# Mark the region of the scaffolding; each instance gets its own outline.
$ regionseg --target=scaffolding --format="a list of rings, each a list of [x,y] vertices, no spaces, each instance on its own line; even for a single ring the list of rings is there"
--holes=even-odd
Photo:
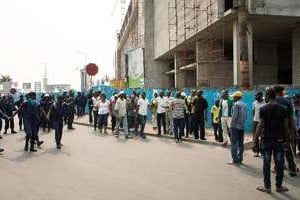
[[[117,57],[118,62],[117,65],[119,66],[120,70],[118,74],[118,79],[126,79],[127,70],[126,66],[127,66],[126,54],[127,56],[128,51],[144,47],[144,30],[145,32],[144,23],[144,1],[146,0],[130,0],[126,13],[123,20],[122,21],[122,27],[119,34],[119,43]]]
[[[124,38],[125,33],[127,33],[129,39],[125,38],[125,41],[127,41],[126,45],[128,49],[132,49],[136,48],[143,47],[144,41],[144,14],[143,10],[144,6],[144,0],[131,0],[127,9],[126,15],[125,16],[122,22],[122,27],[120,33],[119,40],[124,42],[123,36]]]
[[[122,0],[120,1],[121,7],[121,23],[122,25],[126,12],[126,0]]]
[[[218,0],[169,0],[168,5],[168,18],[169,46],[169,50],[170,54],[174,53],[179,45],[181,50],[179,54],[183,60],[179,65],[187,65],[193,62],[193,59],[199,65],[217,65],[220,67],[225,67],[225,48],[224,25],[222,21],[219,17]],[[191,50],[191,45],[185,41],[196,35],[202,35],[197,40],[205,50],[200,53],[196,52],[196,44],[194,48],[194,56]],[[208,67],[206,71],[208,79],[208,87],[210,84],[210,75],[212,75],[213,71],[212,67]],[[214,24],[217,20],[220,21],[218,25]]]
[[[199,62],[202,63],[219,63],[223,62],[224,58],[224,48],[225,44],[224,29],[224,25],[221,20],[219,25],[217,27],[217,25],[213,23],[218,19],[217,16],[218,15],[217,8],[217,1],[215,0],[208,0],[206,5],[202,5],[205,7],[197,7],[200,9],[196,9],[196,12],[200,14],[198,15],[199,17],[201,13],[206,13],[206,29],[202,37],[197,41],[199,42],[207,48],[207,51],[205,51],[205,54],[201,54],[204,56],[199,57]]]
[[[179,0],[169,0],[168,5],[168,27],[169,45],[169,50],[170,50],[178,44],[178,23],[177,6],[177,1]]]

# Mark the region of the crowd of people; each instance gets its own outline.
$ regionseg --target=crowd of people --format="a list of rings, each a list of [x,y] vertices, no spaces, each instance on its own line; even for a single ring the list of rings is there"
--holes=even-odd
[[[26,94],[26,96],[21,95],[15,103],[12,95],[0,96],[0,132],[2,131],[3,119],[5,124],[3,135],[9,134],[8,133],[9,128],[11,134],[16,134],[14,119],[17,114],[18,118],[19,131],[24,130],[26,137],[24,150],[34,152],[38,151],[36,147],[40,147],[44,142],[39,139],[39,133],[40,129],[50,132],[53,128],[55,131],[55,137],[56,145],[59,150],[62,146],[61,139],[62,139],[63,125],[66,124],[68,129],[72,130],[74,129],[73,125],[75,110],[76,112],[75,106],[77,106],[73,91],[71,91],[67,94],[66,92],[59,96],[55,100],[54,96],[47,94],[42,95],[38,102],[36,93],[32,92]],[[0,152],[4,152],[4,149],[0,147]],[[4,137],[0,134],[1,139]]]
[[[134,92],[129,96],[123,92],[115,93],[109,100],[104,92],[98,91],[87,94],[77,92],[76,98],[73,91],[58,96],[56,100],[53,96],[45,93],[38,102],[34,92],[28,93],[25,97],[21,96],[15,103],[12,96],[1,96],[0,101],[0,133],[2,129],[2,119],[5,123],[4,136],[11,129],[11,134],[15,134],[14,116],[18,116],[18,123],[20,131],[24,128],[26,135],[24,151],[37,152],[36,147],[43,144],[38,135],[40,128],[44,131],[54,129],[56,145],[59,150],[62,146],[61,139],[62,139],[63,125],[67,123],[67,128],[72,130],[75,112],[79,118],[84,115],[87,106],[89,114],[89,123],[93,126],[94,130],[104,134],[108,134],[108,119],[111,119],[111,131],[117,138],[122,129],[126,140],[130,139],[134,134],[145,140],[145,129],[147,118],[151,113],[152,119],[152,125],[158,136],[163,134],[173,135],[176,143],[181,143],[183,137],[193,137],[197,140],[206,140],[206,131],[205,126],[210,113],[215,140],[226,146],[230,140],[231,146],[231,154],[232,160],[227,164],[232,165],[239,165],[243,163],[244,141],[245,127],[248,110],[246,105],[243,101],[243,94],[240,90],[235,92],[230,96],[227,90],[222,90],[220,98],[216,100],[214,105],[210,108],[201,90],[192,90],[191,95],[187,96],[184,92],[177,91],[173,96],[171,91],[154,93],[152,100],[147,100],[145,92],[140,93]],[[297,168],[295,159],[297,148],[300,153],[300,94],[296,95],[292,98],[287,97],[283,87],[277,86],[267,90],[265,95],[260,91],[256,93],[252,108],[253,120],[253,151],[256,158],[261,152],[264,162],[264,186],[256,189],[265,192],[270,192],[270,169],[271,155],[274,154],[275,162],[275,170],[277,174],[276,183],[277,191],[282,192],[288,191],[282,185],[284,162],[286,156],[290,176],[297,176]],[[0,147],[0,152],[5,150]]]

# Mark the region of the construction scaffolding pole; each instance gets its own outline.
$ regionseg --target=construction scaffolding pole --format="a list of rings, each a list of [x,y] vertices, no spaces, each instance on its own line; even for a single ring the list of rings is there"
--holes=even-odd
[[[177,6],[177,0],[169,0],[168,3],[168,27],[169,45],[169,50],[170,50],[177,45],[178,39],[178,23]]]

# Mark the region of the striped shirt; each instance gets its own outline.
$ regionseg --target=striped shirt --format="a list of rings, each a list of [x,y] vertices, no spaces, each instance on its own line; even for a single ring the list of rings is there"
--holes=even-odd
[[[177,119],[181,119],[184,118],[184,112],[186,108],[184,100],[176,98],[176,99],[173,100],[171,106],[172,104],[173,114],[173,118]]]

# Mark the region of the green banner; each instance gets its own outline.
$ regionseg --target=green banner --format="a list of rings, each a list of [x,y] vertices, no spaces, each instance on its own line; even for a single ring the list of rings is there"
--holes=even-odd
[[[128,52],[128,87],[131,88],[140,88],[144,87],[144,52],[142,48],[139,48]]]

